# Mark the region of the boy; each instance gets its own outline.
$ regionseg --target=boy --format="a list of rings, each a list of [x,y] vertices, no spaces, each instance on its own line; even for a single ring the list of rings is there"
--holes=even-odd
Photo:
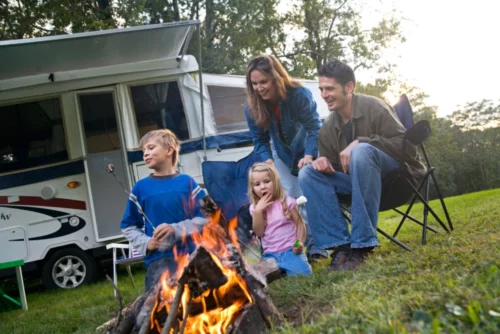
[[[200,209],[199,200],[205,196],[205,191],[198,186],[192,177],[175,171],[180,148],[179,142],[174,133],[166,129],[150,131],[139,141],[143,151],[143,158],[148,168],[155,170],[151,175],[138,181],[133,188],[131,193],[137,198],[137,202],[151,222],[143,217],[135,204],[129,200],[121,223],[121,231],[136,250],[140,251],[144,257],[147,270],[145,281],[147,291],[156,285],[162,273],[168,268],[171,275],[177,271],[177,264],[174,258],[173,249],[175,243],[178,254],[194,251],[194,245],[189,236],[183,243],[181,239],[195,232],[201,231],[206,221]]]

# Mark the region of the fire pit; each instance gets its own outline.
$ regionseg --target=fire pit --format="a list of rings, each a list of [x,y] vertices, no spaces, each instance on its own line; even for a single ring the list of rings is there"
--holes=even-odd
[[[279,323],[281,319],[280,314],[266,293],[266,278],[247,265],[240,251],[235,230],[237,223],[236,219],[230,221],[227,231],[219,225],[220,214],[218,210],[202,232],[191,236],[198,248],[191,255],[178,255],[173,249],[179,268],[175,274],[165,271],[156,287],[128,306],[122,315],[103,325],[107,333],[194,333],[264,333],[271,327],[271,322]]]

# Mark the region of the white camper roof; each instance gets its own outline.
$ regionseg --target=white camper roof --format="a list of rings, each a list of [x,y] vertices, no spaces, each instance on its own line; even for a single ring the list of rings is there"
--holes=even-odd
[[[178,63],[177,57],[184,54],[192,34],[192,28],[200,24],[198,20],[168,23],[72,34],[0,42],[0,90],[14,88],[47,82],[51,73],[57,78],[58,74],[92,69],[96,69],[109,67],[120,68],[127,64],[160,60],[172,59],[172,62],[162,62],[163,66],[177,67]]]

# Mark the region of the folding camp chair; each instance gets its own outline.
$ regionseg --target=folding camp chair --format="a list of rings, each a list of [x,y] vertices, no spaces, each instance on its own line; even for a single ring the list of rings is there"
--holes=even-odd
[[[132,283],[135,289],[135,282],[131,270],[131,265],[139,263],[144,261],[144,257],[137,251],[133,248],[131,244],[114,243],[106,245],[107,249],[113,249],[113,282],[117,288],[117,265],[125,265],[127,269],[128,274],[131,279]],[[121,254],[121,258],[117,258],[117,250],[120,250]],[[116,289],[113,294],[116,298]]]
[[[228,220],[238,216],[238,223],[237,232],[239,241],[246,245],[249,243],[252,238],[250,231],[252,228],[251,218],[248,211],[249,205],[249,200],[247,195],[248,171],[253,164],[261,160],[259,156],[252,151],[250,154],[236,162],[224,161],[206,161],[202,163],[202,167],[204,183],[208,193],[215,202],[221,209],[223,214]]]
[[[426,164],[427,170],[416,187],[412,182],[410,185],[414,192],[413,197],[405,213],[399,210],[395,210],[403,215],[402,219],[392,237],[396,237],[406,219],[413,221],[423,226],[422,239],[422,244],[426,244],[426,237],[428,216],[429,212],[443,228],[447,232],[453,231],[453,225],[437,181],[435,174],[435,169],[431,164],[423,143],[431,134],[431,128],[429,122],[425,120],[421,120],[415,124],[413,117],[413,112],[407,96],[402,94],[399,101],[394,107],[397,115],[403,125],[407,129],[405,140],[410,142],[420,148]],[[434,186],[444,213],[448,224],[448,229],[440,218],[428,204],[429,200],[430,183],[431,179]],[[417,199],[418,199],[424,204],[423,215],[423,223],[408,215]],[[425,196],[420,195],[420,191],[425,184]]]
[[[434,174],[435,169],[431,165],[423,143],[431,134],[431,130],[429,122],[425,120],[414,123],[412,108],[406,95],[402,95],[400,100],[394,107],[397,115],[406,130],[403,146],[407,141],[420,148],[425,159],[427,170],[417,184],[404,166],[401,167],[387,175],[382,181],[382,193],[379,211],[393,210],[403,216],[394,233],[392,236],[387,233],[378,227],[377,231],[401,247],[409,251],[412,250],[407,245],[396,239],[396,237],[406,219],[414,222],[422,226],[423,230],[422,235],[422,244],[426,243],[427,230],[436,233],[440,233],[435,229],[427,225],[429,212],[447,233],[454,229]],[[448,223],[448,228],[442,220],[429,205],[429,191],[431,178],[435,187]],[[417,199],[421,201],[424,207],[423,212],[423,223],[409,214],[413,206]],[[350,222],[350,215],[349,204],[351,200],[350,196],[344,195],[339,195],[339,199],[344,217]],[[411,201],[405,213],[397,208]],[[426,186],[425,197],[420,193],[424,184]]]

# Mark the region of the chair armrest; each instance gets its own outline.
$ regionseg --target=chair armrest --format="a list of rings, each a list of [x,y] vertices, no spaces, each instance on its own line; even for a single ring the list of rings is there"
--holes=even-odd
[[[404,140],[410,142],[414,145],[419,145],[425,141],[431,134],[431,130],[430,123],[426,120],[421,120],[414,125],[409,129],[405,132]]]
[[[120,249],[129,249],[130,247],[130,245],[128,244],[112,243],[106,245],[106,249],[113,249],[111,248]]]

